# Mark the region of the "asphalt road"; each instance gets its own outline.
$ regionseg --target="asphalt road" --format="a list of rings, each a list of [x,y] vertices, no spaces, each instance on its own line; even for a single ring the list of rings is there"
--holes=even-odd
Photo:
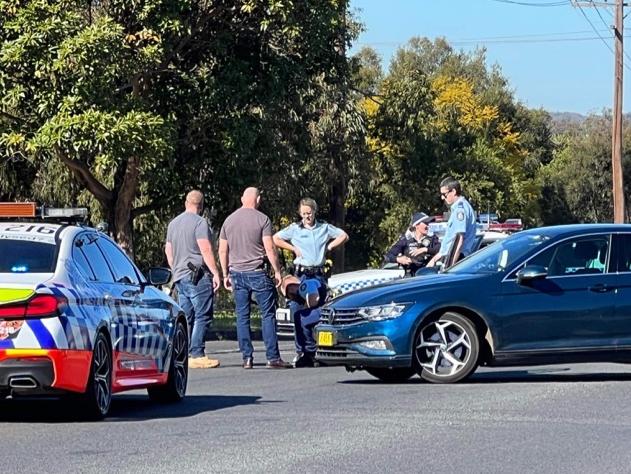
[[[480,369],[469,382],[450,386],[430,385],[416,378],[405,384],[382,384],[364,372],[347,373],[343,368],[265,370],[263,352],[256,352],[254,371],[243,371],[238,353],[220,353],[222,368],[191,371],[187,400],[177,405],[163,406],[150,403],[143,391],[115,396],[109,419],[96,423],[75,421],[67,413],[73,408],[56,403],[7,401],[0,404],[0,429],[2,444],[2,464],[6,472],[137,472],[150,473],[195,472],[300,472],[503,472],[631,472],[631,367],[611,364],[570,365],[508,369]],[[217,352],[234,348],[235,342],[208,342],[209,351]],[[283,343],[283,357],[291,359],[291,344]]]

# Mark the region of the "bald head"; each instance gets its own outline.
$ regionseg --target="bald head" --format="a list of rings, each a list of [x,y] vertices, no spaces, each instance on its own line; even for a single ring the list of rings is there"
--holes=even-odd
[[[255,187],[249,187],[244,190],[241,200],[243,207],[250,208],[257,208],[259,204],[260,200],[260,191]]]
[[[196,190],[192,190],[187,194],[185,204],[185,208],[187,212],[200,213],[203,208],[204,196],[200,191]]]

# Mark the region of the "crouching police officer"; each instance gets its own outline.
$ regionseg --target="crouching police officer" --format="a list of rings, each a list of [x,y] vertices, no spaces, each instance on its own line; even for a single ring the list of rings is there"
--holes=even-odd
[[[429,236],[429,223],[435,219],[422,212],[416,212],[412,216],[409,228],[391,248],[386,254],[384,258],[385,262],[390,263],[398,263],[406,269],[406,274],[414,276],[419,269],[423,268],[432,257],[437,254],[440,248],[440,242],[436,235]]]
[[[344,244],[348,239],[348,235],[343,230],[323,221],[316,220],[317,204],[312,198],[302,198],[299,204],[299,211],[301,222],[292,224],[278,232],[273,237],[274,243],[277,247],[292,251],[295,255],[294,263],[295,267],[295,274],[300,283],[313,288],[304,291],[305,295],[322,295],[320,288],[326,289],[326,278],[324,272],[324,268],[326,253]],[[308,367],[314,365],[316,348],[313,329],[319,320],[318,313],[312,310],[324,304],[326,298],[312,296],[313,307],[309,305],[309,300],[303,301],[290,300],[290,310],[294,314],[295,336],[297,355],[294,361],[295,367]],[[306,280],[315,280],[310,283]]]

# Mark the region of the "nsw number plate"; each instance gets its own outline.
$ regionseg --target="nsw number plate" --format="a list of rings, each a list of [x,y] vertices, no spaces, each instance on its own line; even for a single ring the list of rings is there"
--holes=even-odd
[[[321,346],[333,346],[333,333],[331,332],[323,331],[318,333],[318,345]]]

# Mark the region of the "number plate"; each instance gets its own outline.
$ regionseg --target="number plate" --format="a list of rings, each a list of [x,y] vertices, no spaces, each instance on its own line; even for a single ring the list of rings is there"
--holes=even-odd
[[[333,346],[333,333],[331,332],[323,331],[318,333],[318,345],[321,346]]]
[[[290,309],[288,308],[278,308],[276,311],[276,317],[277,321],[281,321],[283,322],[287,321],[291,321],[290,314]]]

